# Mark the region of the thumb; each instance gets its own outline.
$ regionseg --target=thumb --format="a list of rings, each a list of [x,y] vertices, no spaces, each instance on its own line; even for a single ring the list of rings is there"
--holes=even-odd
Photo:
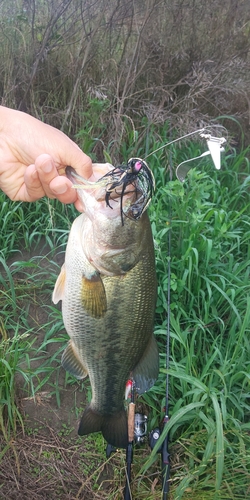
[[[65,171],[66,166],[70,166],[74,168],[78,174],[87,179],[91,176],[93,172],[92,165],[92,161],[90,157],[83,152],[81,150],[76,144],[72,142],[73,147],[66,148],[65,154],[61,160],[61,167],[63,166]]]

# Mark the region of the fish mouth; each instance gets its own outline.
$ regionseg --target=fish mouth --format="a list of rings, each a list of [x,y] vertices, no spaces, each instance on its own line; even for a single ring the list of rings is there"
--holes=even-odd
[[[119,166],[107,173],[98,181],[103,182],[103,180],[107,180],[106,189],[106,193],[105,200],[108,207],[113,208],[110,204],[110,200],[114,200],[119,196],[121,200],[121,218],[123,224],[123,215],[133,220],[138,220],[146,210],[152,198],[155,187],[155,180],[152,172],[145,161],[139,158],[131,158],[126,165]],[[123,205],[123,199],[126,194],[132,201],[128,204]]]
[[[69,180],[73,183],[74,183],[74,174],[76,174],[75,170],[70,166],[67,166],[65,170],[66,175]]]
[[[81,185],[74,185],[74,187],[83,189],[104,187],[105,191],[105,197],[106,205],[112,209],[111,200],[114,202],[120,197],[120,207],[122,226],[124,223],[124,216],[133,220],[138,220],[148,207],[153,195],[155,188],[155,182],[153,174],[145,161],[139,158],[130,158],[126,165],[119,166],[112,169],[95,182],[88,181],[79,176],[72,167],[66,167],[66,175],[74,184],[77,179]]]
[[[69,180],[74,184],[77,180],[81,183],[85,184],[93,184],[91,183],[82,177],[78,174],[77,173],[73,167],[69,166],[67,166],[65,170],[66,175]]]

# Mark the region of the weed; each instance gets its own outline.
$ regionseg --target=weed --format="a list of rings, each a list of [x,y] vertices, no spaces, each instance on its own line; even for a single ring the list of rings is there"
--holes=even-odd
[[[141,397],[149,409],[149,430],[161,422],[165,400],[165,349],[166,333],[168,245],[169,230],[172,230],[171,263],[171,360],[169,373],[170,387],[170,420],[167,426],[170,436],[172,472],[171,477],[171,493],[174,498],[237,498],[237,491],[243,499],[249,480],[249,369],[250,289],[249,284],[250,262],[249,150],[236,155],[234,151],[225,154],[222,171],[216,172],[206,158],[190,171],[184,184],[176,180],[169,181],[168,151],[161,151],[148,162],[154,171],[156,182],[156,192],[149,210],[155,246],[158,283],[158,295],[155,330],[160,349],[160,375],[155,387]],[[18,374],[24,381],[27,393],[33,397],[46,385],[61,405],[61,393],[58,380],[61,353],[67,342],[60,311],[49,303],[59,266],[55,260],[56,250],[63,253],[70,224],[77,213],[69,206],[66,211],[59,203],[26,205],[13,203],[7,200],[2,209],[6,219],[1,239],[6,242],[1,259],[2,271],[0,279],[1,329],[2,336],[0,374],[1,423],[7,443],[2,453],[7,453],[12,433],[23,423],[15,392],[15,381]],[[160,481],[153,482],[160,474],[157,448],[150,455],[144,448],[135,450],[132,487],[137,498],[160,498]],[[35,256],[26,261],[20,256],[10,265],[7,259],[25,238],[27,250],[37,241],[48,243],[44,263]],[[83,467],[87,468],[86,459],[97,456],[99,461],[105,446],[101,434],[84,437],[84,451],[80,458]],[[200,144],[188,143],[184,147],[171,150],[171,161],[175,167],[185,158],[200,152]],[[111,459],[117,489],[124,485],[124,455],[120,452]],[[148,149],[153,150],[161,145],[159,137],[167,136],[169,128],[166,123],[163,128],[148,131]],[[40,322],[31,308],[38,304],[46,309],[46,320]],[[91,475],[91,487],[99,491],[98,473],[86,468],[86,476]],[[20,235],[12,232],[11,217],[13,207],[20,229]],[[128,149],[123,151],[124,159],[134,154],[132,133]],[[60,438],[69,439],[70,427],[66,422],[61,430]],[[83,382],[79,387],[90,400],[89,382]],[[75,383],[74,378],[65,374],[65,388]],[[76,419],[82,415],[82,408],[75,407]],[[109,492],[109,498],[116,498],[115,493]],[[51,382],[52,372],[56,383]],[[54,345],[53,353],[47,352]],[[77,445],[83,442],[77,437]],[[141,146],[141,157],[145,149]]]
[[[159,225],[153,223],[153,229],[157,245],[156,252],[159,289],[158,298],[156,334],[163,349],[167,329],[162,322],[166,308],[167,267],[167,242],[169,215],[165,209],[167,199],[172,211],[171,284],[172,295],[171,316],[171,363],[169,372],[170,380],[170,419],[159,441],[159,447],[168,431],[172,440],[182,443],[187,433],[191,436],[189,443],[190,447],[197,432],[203,436],[203,444],[194,448],[193,463],[189,463],[187,470],[175,485],[175,498],[185,498],[186,488],[191,488],[192,498],[200,494],[205,485],[202,479],[213,463],[214,471],[209,481],[209,489],[212,497],[228,487],[226,476],[228,453],[233,461],[240,452],[240,443],[235,440],[235,429],[246,439],[249,426],[249,332],[250,328],[249,243],[250,206],[249,201],[249,167],[247,159],[248,150],[237,157],[230,155],[225,158],[223,170],[217,173],[210,168],[191,170],[183,187],[176,180],[158,188],[156,205],[158,211],[153,218]],[[144,397],[151,407],[156,422],[156,414],[160,412],[159,402],[164,401],[165,389],[164,376],[160,376],[155,388]],[[238,486],[230,486],[233,499],[238,487],[243,488],[248,476],[243,474]],[[144,471],[153,463],[157,452],[156,447],[145,466]],[[162,357],[161,374],[166,373]]]

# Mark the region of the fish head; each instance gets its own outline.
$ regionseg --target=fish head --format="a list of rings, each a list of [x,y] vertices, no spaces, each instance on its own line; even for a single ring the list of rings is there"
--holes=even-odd
[[[123,226],[124,222],[124,216],[132,220],[138,220],[146,210],[152,198],[155,187],[155,183],[153,174],[145,161],[139,158],[131,158],[126,165],[122,165],[114,168],[111,164],[93,164],[93,176],[90,180],[86,180],[77,174],[72,167],[66,167],[66,176],[73,182],[73,185],[77,190],[85,211],[88,211],[91,204],[90,197],[92,198],[92,206],[96,200],[99,204],[104,203],[108,209],[114,210],[113,217],[119,212]],[[111,212],[109,215],[112,218]]]

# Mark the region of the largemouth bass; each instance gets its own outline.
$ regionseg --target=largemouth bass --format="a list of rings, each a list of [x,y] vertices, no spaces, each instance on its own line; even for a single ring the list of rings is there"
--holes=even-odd
[[[62,358],[62,366],[79,380],[89,375],[92,392],[92,401],[83,413],[78,431],[79,435],[85,435],[100,430],[107,442],[116,447],[126,448],[128,442],[127,417],[124,407],[124,397],[126,381],[132,376],[138,393],[143,393],[153,385],[158,375],[158,351],[153,331],[156,296],[156,278],[153,242],[150,224],[146,209],[152,195],[154,179],[146,163],[139,159],[131,159],[126,166],[114,168],[108,164],[94,166],[94,174],[100,180],[91,183],[78,176],[71,167],[67,167],[66,174],[77,186],[78,194],[85,210],[73,223],[68,240],[64,264],[55,285],[53,296],[54,304],[62,299],[62,311],[64,324],[70,340]]]

